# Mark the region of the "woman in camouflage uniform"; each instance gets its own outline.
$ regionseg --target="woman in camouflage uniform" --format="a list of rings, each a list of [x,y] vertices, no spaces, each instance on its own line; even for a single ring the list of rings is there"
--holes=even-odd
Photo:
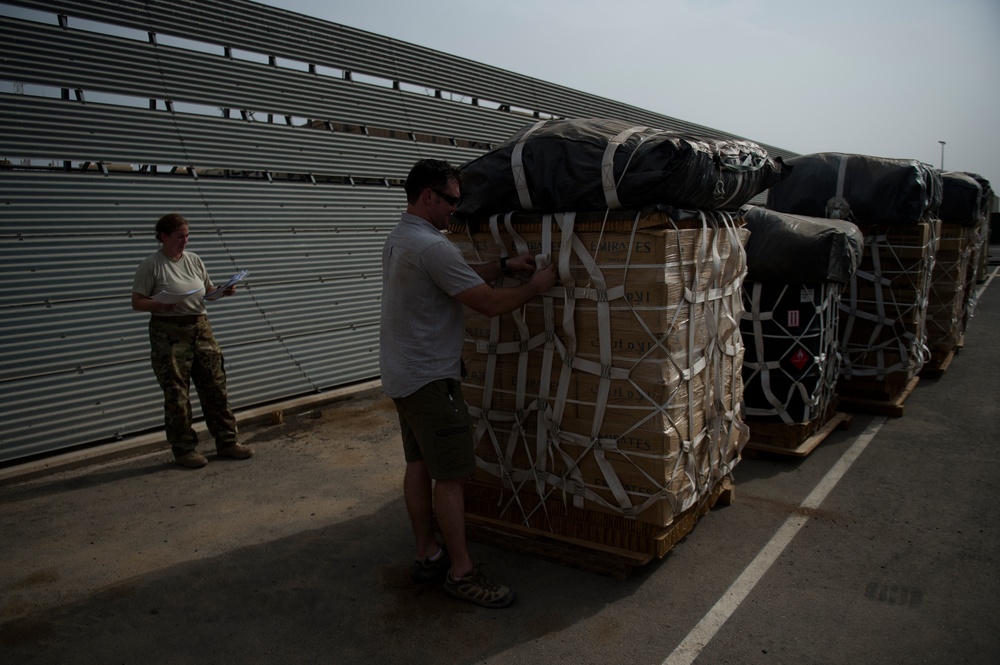
[[[200,468],[209,461],[197,451],[198,437],[192,426],[192,411],[189,393],[190,383],[194,382],[209,431],[216,441],[217,456],[238,459],[252,458],[252,450],[238,443],[236,419],[229,404],[223,356],[207,317],[203,296],[215,290],[203,262],[198,256],[185,250],[189,237],[189,222],[182,216],[173,212],[159,219],[156,226],[156,236],[162,247],[139,265],[134,278],[131,301],[133,310],[152,313],[149,324],[152,367],[164,394],[165,432],[177,462],[188,468]],[[190,294],[180,299],[164,297],[163,294]],[[222,296],[235,294],[235,285],[222,292]]]

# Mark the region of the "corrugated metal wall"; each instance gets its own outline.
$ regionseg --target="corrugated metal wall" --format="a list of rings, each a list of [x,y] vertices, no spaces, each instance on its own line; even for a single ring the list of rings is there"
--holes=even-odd
[[[0,233],[0,401],[0,463],[127,436],[161,427],[161,397],[148,363],[147,316],[130,311],[130,283],[138,262],[157,248],[152,226],[164,212],[181,212],[192,221],[190,249],[203,257],[216,283],[245,267],[251,274],[237,297],[211,305],[212,324],[226,353],[232,402],[239,409],[376,378],[381,244],[405,203],[400,183],[416,158],[437,157],[459,164],[496,145],[536,117],[615,117],[651,126],[722,137],[731,135],[392,39],[241,0],[0,0],[0,106]],[[790,152],[765,145],[773,156],[792,156]]]

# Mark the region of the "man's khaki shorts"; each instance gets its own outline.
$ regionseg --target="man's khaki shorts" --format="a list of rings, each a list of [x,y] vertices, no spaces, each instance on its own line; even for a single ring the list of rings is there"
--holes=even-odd
[[[451,379],[432,381],[407,397],[394,400],[398,412],[405,458],[408,463],[422,460],[426,463],[432,479],[453,480],[471,476],[476,467],[470,417],[461,390],[461,382]]]

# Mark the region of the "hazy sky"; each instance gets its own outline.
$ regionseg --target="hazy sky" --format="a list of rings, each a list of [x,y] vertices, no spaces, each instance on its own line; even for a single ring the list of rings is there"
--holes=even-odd
[[[798,152],[841,152],[920,160],[940,168],[943,140],[945,169],[980,173],[1000,191],[1000,0],[600,0],[363,0],[359,1],[267,0],[266,4],[413,43]]]

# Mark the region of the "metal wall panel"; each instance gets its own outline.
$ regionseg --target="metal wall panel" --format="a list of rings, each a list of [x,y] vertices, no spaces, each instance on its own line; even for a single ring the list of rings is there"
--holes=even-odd
[[[0,314],[3,318],[0,353],[0,394],[4,404],[0,434],[0,460],[10,460],[48,451],[126,436],[160,426],[163,411],[148,360],[147,316],[130,311],[130,284],[138,263],[157,248],[152,226],[163,211],[180,210],[192,221],[190,249],[203,258],[216,282],[243,267],[252,271],[237,297],[209,305],[214,329],[225,351],[234,407],[241,408],[363,381],[377,376],[381,244],[403,208],[401,189],[382,186],[353,187],[338,183],[123,173],[105,175],[25,170],[0,170]]]
[[[7,77],[23,83],[43,85],[56,81],[69,88],[150,99],[193,103],[231,109],[237,118],[242,109],[273,115],[280,124],[286,116],[382,128],[401,128],[437,136],[500,143],[527,122],[527,118],[466,103],[436,99],[427,95],[250,62],[236,61],[221,54],[215,55],[93,33],[65,30],[28,21],[11,20],[0,26],[0,54]],[[53,54],[50,44],[58,38],[61,51]]]
[[[0,197],[0,464],[161,428],[163,407],[148,361],[147,316],[130,311],[130,285],[137,263],[157,248],[152,229],[158,216],[179,211],[192,221],[190,249],[203,258],[216,282],[245,267],[251,274],[237,297],[210,305],[212,323],[225,352],[232,402],[239,409],[377,378],[381,244],[406,203],[400,184],[415,159],[434,156],[459,164],[478,155],[537,117],[615,117],[652,126],[721,137],[732,135],[406,43],[242,0],[0,0],[4,4],[48,12],[52,23],[0,17],[0,148]],[[314,65],[316,73],[230,56],[233,48]],[[78,29],[78,18],[158,34],[151,42],[111,27],[106,34]],[[202,41],[207,51],[167,44],[166,34]],[[358,81],[360,73],[385,79],[389,87]],[[337,77],[318,71],[323,67],[353,72]],[[65,28],[56,26],[55,12],[69,17]],[[764,145],[776,157],[794,154]]]
[[[735,135],[504,70],[372,33],[243,0],[215,1],[185,0],[3,0],[9,4],[124,26],[137,30],[194,39],[204,43],[333,68],[467,96],[554,117],[613,117],[667,130],[693,131],[703,135],[731,138]],[[790,157],[796,153],[761,143],[774,156]]]

